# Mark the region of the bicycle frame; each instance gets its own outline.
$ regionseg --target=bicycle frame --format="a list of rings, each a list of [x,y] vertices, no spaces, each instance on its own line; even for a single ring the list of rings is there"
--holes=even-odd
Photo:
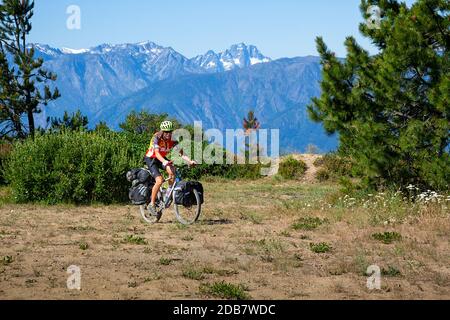
[[[172,198],[173,192],[176,187],[178,183],[181,179],[177,173],[175,176],[175,181],[171,188],[167,190],[169,190],[169,192],[164,192],[164,190],[161,185],[160,191],[163,197],[164,205],[165,209],[169,208],[172,203]],[[165,178],[164,183],[170,181],[170,177],[166,179]]]

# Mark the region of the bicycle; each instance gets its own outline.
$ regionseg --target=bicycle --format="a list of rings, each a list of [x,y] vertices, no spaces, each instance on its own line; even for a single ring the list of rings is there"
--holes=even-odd
[[[181,179],[177,171],[175,181],[171,188],[169,189],[162,187],[171,179],[169,178],[165,179],[163,184],[158,192],[156,204],[157,213],[156,215],[152,214],[148,208],[150,203],[151,191],[149,197],[149,198],[146,204],[140,205],[140,210],[142,218],[148,223],[153,224],[159,222],[162,216],[164,210],[169,208],[174,203],[175,218],[183,225],[190,225],[198,221],[201,213],[201,200],[197,190],[193,190],[194,195],[196,200],[195,203],[188,207],[184,207],[175,203],[177,187],[181,181]]]

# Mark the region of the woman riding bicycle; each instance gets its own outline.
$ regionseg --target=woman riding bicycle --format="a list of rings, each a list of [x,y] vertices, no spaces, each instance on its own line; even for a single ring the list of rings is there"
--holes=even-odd
[[[157,215],[156,205],[155,205],[158,193],[164,181],[159,169],[164,170],[169,174],[169,183],[170,187],[175,181],[176,170],[171,161],[167,159],[168,153],[176,146],[178,142],[172,140],[172,134],[174,130],[173,122],[169,121],[165,121],[161,123],[160,129],[162,129],[154,135],[151,140],[150,145],[145,156],[144,160],[148,167],[148,168],[156,182],[152,190],[151,201],[148,208],[153,215]],[[183,154],[183,150],[179,150],[183,160],[187,162],[191,166],[197,163]]]

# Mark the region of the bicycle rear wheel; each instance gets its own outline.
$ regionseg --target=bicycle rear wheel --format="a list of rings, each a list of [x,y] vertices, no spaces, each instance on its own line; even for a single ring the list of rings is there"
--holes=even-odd
[[[175,215],[177,219],[181,224],[185,225],[189,225],[194,223],[199,219],[201,212],[201,208],[200,197],[197,191],[198,190],[193,190],[194,195],[196,200],[194,205],[187,207],[185,207],[181,205],[177,205],[175,201],[174,200],[174,205]],[[175,199],[176,193],[175,189],[173,192],[173,199]]]

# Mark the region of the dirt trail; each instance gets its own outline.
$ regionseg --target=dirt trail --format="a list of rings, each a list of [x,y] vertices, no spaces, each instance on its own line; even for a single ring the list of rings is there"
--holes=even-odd
[[[318,159],[322,157],[321,155],[311,154],[298,154],[293,156],[296,159],[301,160],[306,163],[308,169],[307,170],[302,180],[304,182],[308,183],[312,183],[316,182],[316,174],[318,170],[318,169],[314,164],[314,162]]]

